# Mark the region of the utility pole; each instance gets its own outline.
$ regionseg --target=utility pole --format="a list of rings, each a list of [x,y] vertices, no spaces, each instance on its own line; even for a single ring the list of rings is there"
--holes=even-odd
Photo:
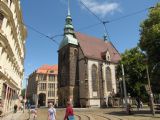
[[[122,70],[122,74],[123,86],[124,92],[125,102],[125,106],[127,112],[127,92],[126,88],[125,77],[123,64],[121,64]]]
[[[146,65],[147,78],[148,82],[149,91],[150,99],[150,106],[151,104],[150,108],[153,116],[155,115],[154,106],[154,100],[152,91],[150,83],[150,79],[148,69],[148,65]]]

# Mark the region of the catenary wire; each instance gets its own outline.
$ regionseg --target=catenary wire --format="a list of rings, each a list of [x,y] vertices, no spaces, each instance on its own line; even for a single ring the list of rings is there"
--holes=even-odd
[[[56,35],[52,37],[50,37],[47,35],[43,33],[31,26],[27,24],[21,23],[26,26],[33,31],[51,40],[58,45],[60,44],[54,39],[53,38],[57,36],[58,36],[60,35]]]
[[[109,42],[110,40],[109,34],[106,27],[106,25],[107,21],[103,21],[103,20],[99,18],[101,17],[98,17],[95,13],[91,11],[85,3],[80,0],[80,3],[93,15],[99,20],[104,27],[105,33],[107,35]]]
[[[95,13],[91,11],[85,3],[80,0],[79,0],[82,5],[93,15],[102,23],[103,22]]]
[[[87,9],[88,10],[97,18],[100,22],[94,24],[81,28],[76,31],[78,31],[91,28],[101,24],[107,25],[105,24],[108,23],[106,24],[111,23],[117,21],[118,21],[125,18],[136,15],[137,14],[139,14],[149,9],[154,8],[152,7],[146,8],[135,12],[121,17],[109,20],[110,21],[103,21],[95,14],[85,5],[85,6]],[[55,35],[51,37],[50,37],[47,35],[43,33],[31,26],[26,24],[22,23],[23,24],[33,31],[51,40],[57,44],[58,45],[60,44],[54,39],[52,39],[59,36],[63,36],[63,34]],[[106,32],[107,36],[109,37],[108,32]],[[85,4],[81,2],[83,1],[79,1],[82,3],[83,6]],[[106,31],[107,31],[106,27],[105,26]]]
[[[106,21],[102,21],[104,22],[108,23],[107,24],[117,21],[124,19],[128,17],[136,15],[141,13],[149,9],[153,8],[154,7],[149,7],[135,12],[134,12],[120,17]],[[95,23],[91,25],[78,29],[78,30],[91,29],[89,28],[94,27],[102,23],[100,22],[96,23]]]
[[[112,19],[107,22],[109,23],[120,20],[125,18],[139,14],[153,7],[148,7],[150,8],[147,8],[134,12],[130,14],[125,15],[118,18]]]

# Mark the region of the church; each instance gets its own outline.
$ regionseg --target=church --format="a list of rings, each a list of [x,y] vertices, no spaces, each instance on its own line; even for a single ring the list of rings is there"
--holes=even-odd
[[[106,40],[101,39],[97,38],[77,32],[74,31],[74,26],[73,28],[72,20],[69,7],[68,8],[68,13],[65,21],[64,32],[64,36],[60,44],[58,52],[58,102],[59,106],[64,107],[66,106],[67,101],[73,102],[72,103],[74,107],[102,107],[105,103],[106,105],[106,100],[114,90],[115,94],[117,92],[116,81],[116,66],[120,60],[121,58],[119,53],[113,45],[112,43]]]

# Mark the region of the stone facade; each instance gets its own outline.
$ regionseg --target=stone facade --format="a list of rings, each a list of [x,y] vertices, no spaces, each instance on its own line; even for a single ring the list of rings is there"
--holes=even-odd
[[[43,65],[30,75],[28,79],[27,94],[27,99],[30,100],[31,104],[35,104],[36,106],[40,105],[41,106],[45,106],[47,107],[49,102],[51,102],[55,104],[56,105],[58,105],[57,87],[58,83],[57,84],[58,69],[58,65],[48,66],[50,65]]]
[[[4,113],[6,113],[12,111],[13,109],[14,104],[19,104],[18,101],[18,97],[21,93],[22,85],[22,81],[24,73],[24,68],[23,63],[24,65],[25,47],[25,43],[26,35],[27,35],[25,26],[23,25],[22,14],[19,0],[0,0],[0,97],[1,101],[3,104],[3,109]]]
[[[67,99],[71,99],[72,100],[77,101],[78,95],[79,94],[74,94],[79,92],[77,92],[78,88],[78,85],[77,62],[78,51],[76,47],[77,46],[71,45],[67,45],[69,46],[66,46],[62,49],[59,51],[60,56],[59,54],[59,73],[62,73],[58,75],[60,80],[62,81],[60,82],[59,80],[59,98],[61,103],[59,104],[63,104],[64,107]],[[65,102],[61,102],[64,101],[65,101]]]

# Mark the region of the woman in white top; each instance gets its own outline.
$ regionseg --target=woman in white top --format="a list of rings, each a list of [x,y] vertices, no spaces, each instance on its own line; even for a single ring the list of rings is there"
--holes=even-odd
[[[52,103],[49,103],[48,116],[48,120],[56,120],[56,110],[53,105]]]

